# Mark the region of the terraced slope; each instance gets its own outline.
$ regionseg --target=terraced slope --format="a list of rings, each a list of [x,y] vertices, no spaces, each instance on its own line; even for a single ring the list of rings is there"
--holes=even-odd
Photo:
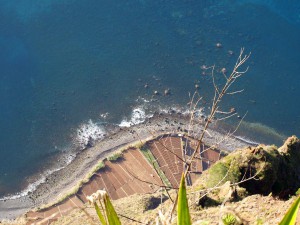
[[[150,153],[158,166],[159,172],[164,174],[164,178],[159,177],[151,162],[148,161],[140,150],[133,148],[124,151],[122,157],[112,162],[107,160],[103,161],[105,166],[95,173],[88,182],[81,187],[76,194],[71,196],[63,201],[46,209],[35,212],[31,211],[26,214],[29,224],[45,225],[57,220],[60,217],[66,215],[75,208],[82,208],[87,201],[86,197],[100,189],[105,189],[113,200],[116,200],[137,193],[155,193],[163,184],[162,179],[167,179],[169,184],[173,187],[178,188],[184,165],[184,159],[190,157],[196,149],[197,142],[190,138],[184,138],[177,136],[165,135],[148,142],[145,146],[149,149]],[[190,186],[200,175],[206,169],[220,158],[219,151],[211,149],[204,151],[202,145],[201,153],[193,160],[191,168],[188,174],[187,182]]]
[[[27,225],[31,224],[44,225],[49,224],[64,215],[67,215],[73,208],[81,208],[87,201],[86,196],[88,196],[100,189],[105,189],[113,200],[131,195],[135,193],[152,193],[156,191],[162,183],[156,172],[144,157],[138,149],[130,149],[123,152],[123,157],[113,162],[105,161],[105,167],[101,169],[92,176],[89,182],[84,184],[79,190],[76,195],[71,196],[64,201],[49,208],[36,212],[31,211],[26,214],[28,221]]]
[[[147,146],[151,151],[160,168],[164,173],[169,180],[172,186],[176,188],[179,187],[179,184],[184,165],[183,159],[189,159],[195,150],[197,146],[197,141],[191,138],[184,138],[177,136],[169,136],[165,135],[158,138],[147,143]],[[191,166],[190,170],[188,174],[187,181],[188,185],[192,185],[192,184],[201,174],[205,170],[210,166],[214,164],[220,157],[220,151],[215,149],[211,149],[206,146],[201,146],[200,150],[201,154],[196,155],[193,160]]]

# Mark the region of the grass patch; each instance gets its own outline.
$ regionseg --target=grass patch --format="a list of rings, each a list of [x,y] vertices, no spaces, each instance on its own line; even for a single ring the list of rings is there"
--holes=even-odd
[[[115,153],[107,157],[107,160],[111,162],[117,161],[120,157],[121,159],[123,155],[123,152],[121,151],[117,152],[115,152]]]
[[[140,150],[150,164],[153,165],[157,172],[160,177],[165,185],[168,187],[172,187],[171,183],[170,182],[164,173],[160,168],[158,163],[157,162],[155,158],[150,150],[150,149],[144,147],[140,149]]]

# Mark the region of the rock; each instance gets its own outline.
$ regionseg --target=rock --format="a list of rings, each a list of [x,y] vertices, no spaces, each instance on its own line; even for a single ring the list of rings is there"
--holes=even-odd
[[[231,109],[230,107],[230,113],[235,113],[236,111],[236,109],[232,107]]]
[[[165,97],[166,95],[170,95],[171,93],[170,89],[165,89],[164,92]]]
[[[225,74],[227,72],[226,68],[222,68],[221,71],[221,72]]]
[[[163,195],[161,197],[159,196],[160,197],[155,197],[153,196],[149,197],[145,203],[145,211],[150,210],[157,208],[160,204],[162,202],[166,201],[168,199],[167,196]]]
[[[200,68],[203,70],[206,70],[207,68],[207,66],[206,65],[202,65]]]
[[[258,194],[267,195],[271,194],[280,198],[286,198],[291,195],[294,195],[300,186],[300,140],[295,136],[289,137],[282,147],[260,145],[256,147],[249,147],[237,150],[226,156],[211,167],[208,171],[208,175],[203,177],[201,183],[206,183],[206,188],[210,188],[215,186],[222,180],[221,185],[228,181],[232,184],[245,180],[238,185],[236,191],[237,198],[241,198],[243,195],[252,194]]]
[[[95,146],[95,142],[93,138],[91,137],[90,136],[86,145],[86,148],[90,148]]]
[[[222,48],[222,44],[221,43],[217,43],[216,46],[218,48]]]

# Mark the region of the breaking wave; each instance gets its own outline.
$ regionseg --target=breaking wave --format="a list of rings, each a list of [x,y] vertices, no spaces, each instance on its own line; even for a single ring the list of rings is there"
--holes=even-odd
[[[14,194],[5,196],[0,198],[0,201],[13,200],[18,199],[24,197],[33,192],[42,184],[46,182],[47,177],[56,172],[64,168],[68,165],[75,159],[76,155],[76,153],[71,153],[67,151],[69,150],[64,150],[65,153],[63,153],[58,161],[60,162],[59,165],[56,165],[56,168],[47,170],[38,176],[39,178],[35,181],[29,184],[26,188],[19,192]],[[88,145],[91,140],[94,141],[101,139],[105,136],[105,132],[104,128],[100,125],[96,123],[89,119],[88,123],[83,124],[77,129],[76,134],[75,142],[83,149],[84,148]]]
[[[105,138],[106,133],[103,127],[99,124],[95,123],[91,120],[89,120],[88,123],[83,124],[77,129],[77,133],[76,137],[75,142],[77,142],[81,148],[84,148],[88,146],[91,141],[93,142],[102,139],[104,136]]]
[[[234,138],[235,138],[241,141],[254,146],[258,145],[260,144],[256,142],[251,140],[248,138],[240,136],[234,136],[233,134]]]
[[[145,109],[142,107],[138,107],[132,110],[131,116],[129,120],[127,118],[123,119],[119,125],[121,127],[128,127],[139,124],[143,123],[148,118],[150,118],[154,115],[152,114],[146,114]]]
[[[3,196],[5,197],[0,197],[0,201],[13,200],[18,199],[22,197],[24,197],[33,192],[38,188],[38,186],[46,182],[47,177],[56,172],[62,169],[68,165],[73,161],[76,156],[75,154],[66,154],[62,156],[60,161],[62,161],[64,165],[65,166],[60,166],[54,169],[48,170],[47,170],[42,174],[40,174],[40,178],[33,182],[29,184],[28,185],[27,187],[20,192],[11,195]]]

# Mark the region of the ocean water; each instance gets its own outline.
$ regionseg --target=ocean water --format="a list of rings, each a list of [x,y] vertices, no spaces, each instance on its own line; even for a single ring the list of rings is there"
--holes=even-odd
[[[200,67],[215,65],[217,79],[222,79],[220,68],[226,68],[229,72],[237,57],[241,47],[252,54],[247,63],[249,70],[247,74],[235,83],[236,90],[245,89],[243,93],[224,98],[224,110],[234,107],[240,115],[248,112],[240,134],[245,138],[249,138],[267,143],[275,141],[267,138],[269,134],[276,138],[277,144],[281,143],[284,137],[293,134],[300,135],[300,100],[299,78],[300,64],[300,3],[295,0],[238,0],[172,0],[168,1],[156,0],[39,0],[1,0],[0,5],[0,149],[0,196],[5,196],[25,190],[31,191],[33,187],[28,185],[48,173],[58,155],[64,153],[68,159],[60,161],[59,167],[69,163],[74,155],[74,151],[83,147],[91,136],[93,139],[102,138],[105,131],[100,123],[112,123],[129,126],[136,122],[142,122],[144,117],[150,116],[155,110],[173,107],[185,107],[189,99],[189,94],[194,92],[195,83],[199,83],[199,92],[208,103],[212,97],[212,86],[210,77]],[[161,92],[154,103],[150,101],[155,90]],[[165,96],[161,93],[170,88],[171,96]],[[256,137],[255,132],[266,134],[266,138]],[[216,43],[222,43],[221,49],[216,47]]]

